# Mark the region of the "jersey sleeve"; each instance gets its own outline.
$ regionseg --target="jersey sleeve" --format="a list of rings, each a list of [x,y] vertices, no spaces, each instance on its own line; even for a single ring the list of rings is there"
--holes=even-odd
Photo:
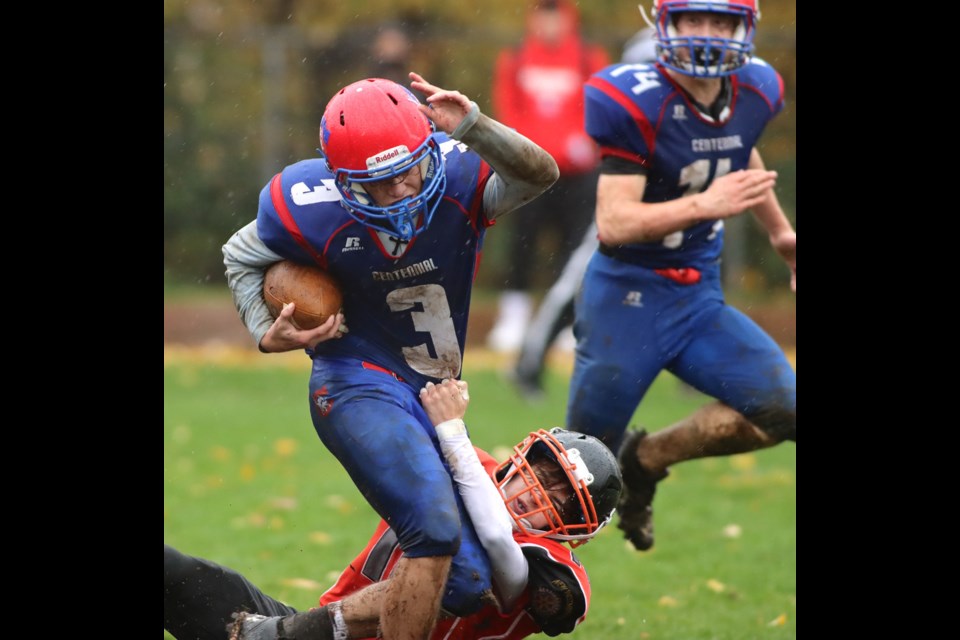
[[[607,76],[609,68],[603,72],[592,76],[585,86],[585,127],[587,132],[599,146],[602,158],[615,157],[645,166],[653,144],[653,129],[646,116]]]
[[[585,617],[589,605],[590,591],[589,582],[585,569],[570,549],[557,543],[548,547],[544,544],[529,543],[521,545],[529,566],[528,590],[529,594],[528,611],[545,634],[551,637],[572,632]]]
[[[755,92],[763,98],[770,109],[770,118],[777,114],[783,109],[785,92],[783,80],[779,73],[763,59],[754,56],[738,75],[738,81],[741,89]]]
[[[316,263],[318,252],[304,239],[291,211],[291,203],[287,201],[288,188],[284,188],[291,179],[289,167],[275,177],[261,190],[257,220],[257,232],[264,244],[273,251],[297,262],[308,264]]]
[[[300,249],[291,241],[278,215],[271,193],[271,187],[274,181],[280,178],[282,174],[278,174],[260,191],[259,206],[257,218],[257,232],[262,241],[273,251],[282,255],[288,255],[292,252],[301,253]]]

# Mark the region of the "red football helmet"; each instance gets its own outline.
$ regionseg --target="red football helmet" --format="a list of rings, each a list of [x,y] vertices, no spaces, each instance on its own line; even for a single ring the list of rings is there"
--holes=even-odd
[[[665,66],[685,75],[700,77],[722,77],[732,74],[748,62],[754,50],[753,41],[757,23],[760,19],[759,0],[655,0],[653,12],[653,25],[657,31],[657,59]],[[676,29],[675,16],[683,12],[711,12],[728,14],[738,18],[738,24],[732,38],[679,36]],[[686,52],[683,56],[679,55],[680,50]],[[644,13],[644,19],[650,22]]]
[[[419,101],[413,93],[401,85],[385,79],[371,78],[352,83],[340,90],[328,103],[321,122],[320,133],[321,150],[334,177],[343,204],[352,217],[365,225],[408,241],[427,228],[443,195],[446,181],[444,164],[432,121],[418,110]],[[387,206],[378,206],[365,188],[366,183],[397,178],[418,164],[423,183],[420,193]]]
[[[606,445],[593,436],[556,427],[548,431],[541,429],[532,433],[515,447],[512,455],[498,467],[495,476],[509,513],[520,530],[534,537],[545,537],[568,542],[574,547],[584,544],[609,522],[619,501],[623,483],[618,461]],[[543,485],[542,470],[539,475],[532,464],[543,457],[559,465],[558,481],[568,483],[572,490],[567,500],[561,504],[551,501],[551,495]],[[545,529],[532,528],[530,518],[536,514],[543,514],[548,523]],[[515,478],[522,479],[519,490],[507,486]]]

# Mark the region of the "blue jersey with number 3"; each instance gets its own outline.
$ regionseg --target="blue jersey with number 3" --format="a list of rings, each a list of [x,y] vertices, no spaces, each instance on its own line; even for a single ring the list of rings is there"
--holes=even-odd
[[[715,122],[703,115],[690,101],[686,93],[657,64],[615,64],[593,75],[585,86],[585,128],[599,145],[604,156],[614,156],[640,164],[646,169],[647,182],[642,201],[653,203],[664,202],[704,191],[714,179],[725,174],[747,168],[751,151],[767,124],[783,107],[783,83],[778,73],[764,61],[754,58],[730,78],[732,95],[729,105]],[[723,220],[703,221],[667,236],[662,241],[624,245],[617,252],[631,262],[653,268],[703,267],[716,260],[722,250]]]
[[[318,264],[331,272],[341,284],[345,320],[350,332],[340,339],[320,343],[312,355],[358,359],[383,367],[418,389],[428,381],[460,377],[471,291],[486,228],[491,224],[482,211],[482,193],[492,170],[475,152],[443,134],[438,134],[445,161],[447,179],[445,193],[428,229],[407,243],[358,223],[343,208],[332,178],[322,159],[305,160],[285,168],[262,190],[257,221],[258,235],[270,249],[295,262]]]

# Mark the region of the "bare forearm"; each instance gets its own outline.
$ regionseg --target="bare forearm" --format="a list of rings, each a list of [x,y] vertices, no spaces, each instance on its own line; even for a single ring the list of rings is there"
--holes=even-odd
[[[342,610],[343,620],[349,632],[350,637],[357,638],[375,637],[377,630],[386,590],[389,585],[388,580],[374,584],[348,596],[342,601]]]
[[[773,194],[777,173],[764,170],[757,154],[757,168],[752,165],[748,169],[725,174],[714,179],[707,189],[703,192],[660,203],[648,203],[643,201],[647,177],[641,174],[627,175],[602,174],[598,183],[597,223],[601,241],[611,245],[657,241],[698,223],[726,219],[757,207],[761,208],[769,224],[777,223],[776,214],[783,218]]]
[[[603,243],[614,246],[624,244],[659,241],[671,233],[687,228],[705,217],[698,196],[686,197],[661,203],[646,203],[641,201],[647,178],[642,175],[617,175],[605,174],[600,176],[597,193],[597,210],[596,215],[599,238]]]
[[[762,202],[751,209],[754,216],[767,232],[772,241],[786,233],[792,233],[794,229],[784,213],[772,188],[766,193]],[[751,152],[748,168],[753,169],[766,170],[765,164],[758,150],[754,148]]]
[[[771,240],[771,242],[785,234],[794,232],[792,226],[782,209],[772,189],[763,202],[752,209],[753,215],[763,227]]]
[[[623,204],[614,212],[610,212],[605,215],[598,210],[597,222],[600,241],[608,245],[616,245],[645,242],[655,242],[661,240],[670,234],[690,227],[701,219],[698,207],[692,198],[683,198],[667,202],[654,204],[636,202]]]

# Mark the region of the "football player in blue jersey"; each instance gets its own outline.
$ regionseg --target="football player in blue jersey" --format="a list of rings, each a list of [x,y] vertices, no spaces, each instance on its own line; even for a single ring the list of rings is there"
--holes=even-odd
[[[384,638],[425,638],[431,633],[440,607],[459,616],[478,611],[491,587],[490,568],[442,457],[435,431],[420,402],[419,391],[427,383],[460,377],[471,291],[486,230],[497,218],[543,193],[558,177],[558,166],[551,156],[528,139],[480,113],[476,104],[458,92],[437,87],[411,72],[411,88],[427,97],[423,105],[408,88],[388,80],[370,78],[343,87],[328,103],[320,125],[320,158],[301,161],[280,171],[262,190],[257,218],[237,232],[223,247],[227,279],[241,317],[262,352],[305,349],[313,362],[309,386],[309,411],[319,438],[345,468],[365,498],[396,533],[404,555],[391,578],[380,616]],[[272,319],[261,294],[265,268],[282,259],[321,266],[337,277],[343,294],[343,311],[313,330],[301,330],[292,320],[293,304]]]
[[[590,260],[575,308],[576,355],[568,399],[567,428],[594,435],[619,452],[625,484],[619,527],[638,550],[653,546],[652,505],[656,483],[667,475],[669,465],[690,459],[747,452],[796,439],[796,374],[779,345],[747,316],[724,303],[719,264],[724,234],[724,219],[751,211],[790,270],[792,290],[796,292],[796,234],[774,194],[777,173],[766,170],[756,145],[767,123],[783,108],[783,83],[778,73],[764,61],[753,56],[753,39],[759,15],[756,0],[655,0],[652,24],[656,29],[656,61],[651,64],[615,64],[592,76],[585,87],[587,131],[602,148],[596,215],[600,245]],[[648,389],[663,369],[717,400],[682,421],[653,434],[625,429]]]

